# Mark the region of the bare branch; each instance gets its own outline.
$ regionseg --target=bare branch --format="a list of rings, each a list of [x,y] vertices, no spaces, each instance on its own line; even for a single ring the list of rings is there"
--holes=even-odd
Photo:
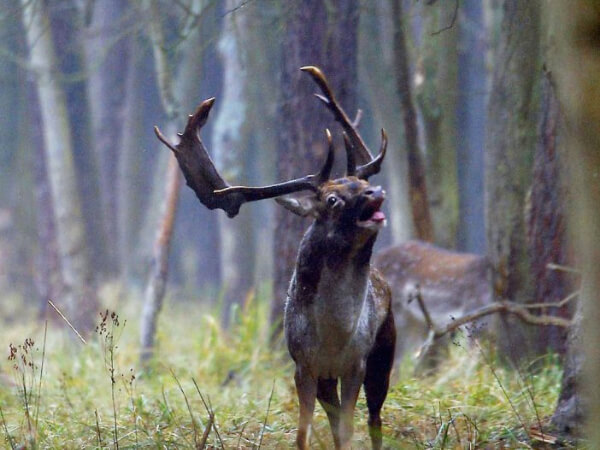
[[[416,292],[409,295],[408,303],[409,303],[416,299],[425,319],[427,325],[430,330],[435,330],[436,327],[432,320],[428,310],[424,302],[419,285],[415,287]]]
[[[458,15],[460,0],[455,0],[455,6],[452,18],[450,24],[436,31],[431,33],[432,37],[440,34],[453,28],[456,22]],[[433,4],[434,3],[429,3],[429,5]]]
[[[486,316],[496,313],[507,313],[515,315],[524,322],[534,325],[543,326],[555,326],[563,328],[570,328],[573,323],[573,321],[559,317],[547,315],[536,315],[529,312],[530,309],[536,309],[550,307],[558,307],[562,306],[579,295],[579,291],[575,292],[559,302],[544,304],[543,303],[526,305],[507,300],[493,302],[492,304],[484,306],[462,316],[457,318],[453,318],[449,323],[442,327],[438,327],[433,321],[426,306],[419,289],[417,287],[417,291],[412,297],[417,300],[426,322],[430,330],[430,334],[427,340],[433,340],[438,339],[464,325]]]
[[[48,303],[57,313],[65,322],[72,330],[83,343],[86,344],[85,340],[82,336],[66,317],[63,314],[54,303],[50,300],[48,300]]]
[[[561,308],[569,302],[579,296],[581,290],[576,290],[561,300],[557,302],[550,303],[541,303],[523,304],[522,307],[528,309],[552,308]]]

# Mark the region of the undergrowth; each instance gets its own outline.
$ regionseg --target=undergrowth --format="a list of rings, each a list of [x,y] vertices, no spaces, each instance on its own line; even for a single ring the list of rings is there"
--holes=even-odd
[[[138,360],[138,321],[140,304],[133,301],[125,302],[117,309],[113,304],[98,317],[98,327],[83,344],[59,321],[1,324],[0,341],[7,351],[0,364],[0,445],[10,448],[289,448],[294,444],[297,414],[292,362],[284,349],[273,350],[269,344],[268,305],[251,297],[245,306],[236,311],[229,331],[225,332],[220,325],[217,309],[207,310],[195,305],[169,301],[159,320],[156,354],[150,365],[142,370]],[[545,448],[554,438],[547,428],[559,392],[561,372],[557,357],[547,356],[534,364],[535,369],[511,370],[482,355],[486,346],[453,346],[448,359],[437,375],[424,378],[411,377],[411,364],[405,364],[391,389],[383,410],[384,447],[397,449],[460,448]],[[316,448],[331,448],[332,441],[325,413],[317,406],[311,443]],[[354,448],[369,448],[365,401],[362,393],[355,414]]]

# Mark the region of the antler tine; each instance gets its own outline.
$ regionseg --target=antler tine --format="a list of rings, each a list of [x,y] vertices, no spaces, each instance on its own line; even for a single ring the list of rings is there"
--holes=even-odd
[[[197,108],[194,114],[190,115],[189,119],[184,132],[182,136],[192,132],[195,133],[205,125],[208,119],[210,111],[215,101],[215,97],[211,97],[211,98],[204,100]]]
[[[343,132],[343,136],[346,150],[347,158],[347,163],[346,176],[352,176],[356,175],[356,166],[355,149],[351,141],[346,132]]]
[[[379,153],[377,157],[370,162],[357,168],[357,177],[365,180],[374,175],[380,172],[381,166],[386,154],[388,141],[386,132],[382,127],[381,132],[381,145]]]
[[[319,182],[322,183],[326,181],[330,178],[331,172],[334,162],[335,150],[331,133],[329,129],[326,129],[325,131],[328,144],[328,152],[326,160],[318,176]]]
[[[348,135],[355,149],[355,153],[358,158],[359,163],[366,164],[373,160],[372,154],[362,139],[355,126],[343,109],[337,101],[324,74],[318,67],[312,66],[305,66],[300,69],[310,75],[324,94],[315,94],[316,97],[320,99],[333,114],[335,118],[341,125],[344,130]]]

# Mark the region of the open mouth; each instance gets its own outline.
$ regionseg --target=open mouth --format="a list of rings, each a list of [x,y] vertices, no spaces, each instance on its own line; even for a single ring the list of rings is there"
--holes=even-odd
[[[372,201],[367,204],[363,209],[358,219],[357,224],[362,227],[370,227],[374,226],[379,227],[385,226],[386,222],[386,217],[384,213],[380,209],[383,202],[383,197]]]

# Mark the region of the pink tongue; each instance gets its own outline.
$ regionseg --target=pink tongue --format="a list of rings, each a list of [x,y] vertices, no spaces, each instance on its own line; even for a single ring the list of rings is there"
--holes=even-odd
[[[376,222],[380,222],[385,220],[385,214],[381,211],[376,211],[370,219],[371,220]]]

